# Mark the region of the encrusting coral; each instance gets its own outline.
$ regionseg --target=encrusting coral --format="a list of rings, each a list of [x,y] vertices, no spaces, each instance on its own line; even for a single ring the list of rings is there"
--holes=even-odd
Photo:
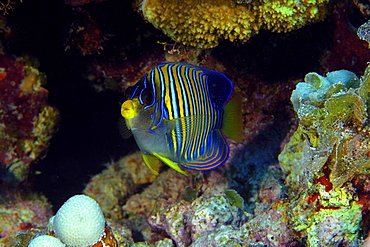
[[[324,18],[326,13],[326,4],[330,0],[303,0],[299,1],[293,0],[277,0],[271,1],[267,0],[255,1],[239,4],[234,1],[228,0],[199,0],[183,1],[175,0],[171,1],[161,0],[137,0],[137,5],[141,11],[145,19],[174,40],[181,43],[202,48],[211,48],[217,46],[220,41],[224,39],[232,41],[239,40],[243,42],[248,40],[251,36],[258,33],[260,29],[265,29],[277,32],[288,32]]]
[[[16,234],[20,231],[27,231],[32,228],[37,229],[41,229],[47,224],[48,220],[52,215],[51,205],[44,196],[41,196],[35,193],[25,193],[22,195],[15,191],[9,191],[9,193],[1,193],[0,198],[0,246],[16,246],[15,244],[18,240],[26,235]]]

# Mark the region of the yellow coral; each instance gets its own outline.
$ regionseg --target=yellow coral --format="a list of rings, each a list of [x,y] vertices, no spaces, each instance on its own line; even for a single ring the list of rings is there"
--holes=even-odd
[[[40,91],[42,82],[41,84],[42,75],[39,71],[39,70],[31,66],[25,66],[24,71],[25,76],[20,85],[20,88],[24,94],[31,93],[36,91]]]
[[[326,12],[326,8],[325,4],[330,0],[273,0],[275,1],[267,0],[263,0],[258,12],[260,20],[264,29],[270,30],[276,32],[288,32],[294,29],[297,29],[311,22],[321,20],[325,17]]]
[[[257,12],[253,10],[253,5],[237,5],[233,2],[228,0],[171,0],[144,0],[141,7],[144,17],[157,28],[162,30],[163,32],[174,40],[184,44],[204,48],[208,48],[216,46],[222,38],[232,41],[237,39],[243,41],[249,39],[251,35],[258,32],[259,27],[256,21]]]
[[[42,106],[38,115],[34,120],[33,125],[34,123],[34,128],[32,131],[34,138],[32,141],[32,147],[33,145],[32,151],[35,155],[34,154],[35,158],[39,156],[45,149],[49,144],[50,138],[51,140],[52,135],[56,129],[59,118],[59,111],[54,107],[46,105],[47,106]]]
[[[269,0],[251,1],[250,3],[238,4],[234,1],[228,0],[136,0],[142,1],[140,8],[146,20],[162,31],[174,40],[181,43],[202,48],[211,48],[217,46],[221,39],[247,41],[252,35],[257,33],[262,28],[277,32],[287,32],[293,29],[299,28],[310,22],[320,20],[325,16],[325,4],[330,0]]]

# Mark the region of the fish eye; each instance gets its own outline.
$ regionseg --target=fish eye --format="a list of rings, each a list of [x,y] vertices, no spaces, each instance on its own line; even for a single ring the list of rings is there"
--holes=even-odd
[[[147,105],[152,104],[154,97],[153,91],[152,91],[148,89],[144,89],[142,93],[141,98],[144,103],[145,104]]]

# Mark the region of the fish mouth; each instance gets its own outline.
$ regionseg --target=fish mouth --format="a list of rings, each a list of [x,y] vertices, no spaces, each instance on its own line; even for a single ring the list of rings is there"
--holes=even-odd
[[[124,102],[121,107],[121,115],[126,119],[130,119],[134,118],[137,114],[137,108],[138,110],[137,104],[138,103],[133,100],[128,100]]]

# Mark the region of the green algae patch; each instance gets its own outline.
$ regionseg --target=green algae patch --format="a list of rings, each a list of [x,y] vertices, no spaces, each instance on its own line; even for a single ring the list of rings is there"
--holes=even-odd
[[[225,190],[224,194],[225,192],[226,197],[231,205],[240,208],[242,210],[246,209],[245,208],[244,200],[236,191],[232,189],[227,189],[229,190]]]

